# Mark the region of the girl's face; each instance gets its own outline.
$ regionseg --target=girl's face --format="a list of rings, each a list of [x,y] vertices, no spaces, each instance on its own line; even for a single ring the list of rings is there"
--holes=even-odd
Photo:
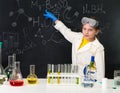
[[[82,28],[82,32],[84,37],[85,38],[89,41],[91,41],[95,40],[95,35],[97,35],[99,31],[100,30],[98,30],[93,27],[89,25],[89,23],[85,24],[84,24]]]

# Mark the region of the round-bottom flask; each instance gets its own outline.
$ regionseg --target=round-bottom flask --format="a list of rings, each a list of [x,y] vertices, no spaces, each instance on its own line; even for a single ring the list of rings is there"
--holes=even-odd
[[[30,73],[27,77],[27,83],[30,84],[37,84],[38,82],[38,78],[36,74],[35,73],[35,65],[30,65]]]

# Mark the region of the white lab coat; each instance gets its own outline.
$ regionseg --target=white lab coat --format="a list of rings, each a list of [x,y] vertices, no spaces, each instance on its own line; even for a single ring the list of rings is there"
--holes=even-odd
[[[83,47],[79,49],[78,49],[82,41],[83,35],[81,32],[76,32],[70,31],[72,30],[68,28],[60,21],[58,21],[55,26],[56,29],[60,31],[61,34],[62,32],[62,34],[68,41],[72,43],[72,64],[78,64],[79,66],[80,77],[81,76],[83,76],[83,71],[84,67],[90,63],[91,56],[93,55],[95,56],[95,60],[97,71],[97,80],[99,81],[103,80],[101,79],[104,78],[105,72],[104,53],[104,48],[101,43],[97,40],[97,38],[92,42],[90,42],[86,45]]]

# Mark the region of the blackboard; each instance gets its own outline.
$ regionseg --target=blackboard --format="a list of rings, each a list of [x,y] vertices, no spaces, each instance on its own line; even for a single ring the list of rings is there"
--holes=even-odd
[[[119,13],[120,7],[120,1],[118,0],[0,0],[0,39],[3,43],[2,54],[2,64],[5,68],[6,67],[8,62],[7,59],[8,55],[10,55],[16,52],[17,58],[21,63],[21,70],[24,78],[25,77],[29,74],[29,65],[31,64],[35,64],[36,66],[36,74],[40,77],[46,77],[47,63],[54,64],[58,64],[71,63],[71,44],[52,26],[54,25],[51,20],[46,20],[43,15],[43,14],[46,8],[47,9],[54,13],[54,14],[70,28],[74,31],[78,32],[81,31],[81,23],[80,21],[83,16],[94,16],[100,19],[101,25],[100,41],[104,45],[105,49],[105,55],[106,73],[106,77],[111,78],[113,78],[113,73],[112,75],[114,69],[120,69],[120,56],[119,58],[120,52],[120,45],[119,41],[120,31],[119,32],[120,26],[119,27],[120,21],[120,11]],[[110,74],[108,73],[111,72]]]

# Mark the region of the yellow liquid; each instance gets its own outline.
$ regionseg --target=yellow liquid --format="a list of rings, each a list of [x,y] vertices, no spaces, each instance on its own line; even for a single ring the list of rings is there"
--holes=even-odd
[[[77,76],[76,80],[76,84],[79,84],[79,78]]]
[[[51,78],[49,75],[47,79],[49,84],[51,83],[52,76]],[[49,69],[48,74],[48,75],[52,73],[51,72]]]
[[[36,78],[27,78],[27,83],[30,84],[37,84],[38,83],[38,79]]]
[[[58,72],[58,74],[57,83],[60,84],[60,72]]]
[[[48,82],[50,85],[52,77],[49,76],[48,78]]]
[[[60,77],[58,75],[57,83],[60,84]]]

